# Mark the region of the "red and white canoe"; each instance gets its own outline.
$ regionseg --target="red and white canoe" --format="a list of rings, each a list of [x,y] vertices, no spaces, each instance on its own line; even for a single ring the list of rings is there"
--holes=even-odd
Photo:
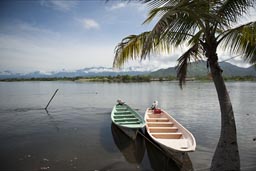
[[[196,142],[194,136],[185,128],[170,115],[168,113],[161,109],[157,111],[152,110],[147,108],[144,118],[146,122],[146,129],[150,137],[161,146],[165,149],[169,150],[169,149],[182,152],[190,152],[195,151],[196,146]]]

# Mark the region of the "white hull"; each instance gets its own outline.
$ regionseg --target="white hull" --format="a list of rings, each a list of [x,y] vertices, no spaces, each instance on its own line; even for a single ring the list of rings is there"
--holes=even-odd
[[[145,141],[145,145],[146,143],[148,157],[152,167],[155,170],[172,170],[189,171],[193,171],[193,166],[191,161],[187,153],[185,152],[180,152],[168,150],[168,152],[165,151],[166,148],[163,149],[164,148],[159,149],[162,151],[163,150],[164,153],[159,152],[158,145],[154,144],[156,143],[154,142]],[[149,136],[150,140],[153,140],[150,138]]]
[[[185,128],[166,112],[162,110],[161,114],[154,114],[152,109],[147,109],[144,118],[146,122],[146,129],[150,137],[162,147],[167,151],[169,150],[173,151],[184,152],[188,152],[195,151],[196,146],[196,142],[194,136]]]

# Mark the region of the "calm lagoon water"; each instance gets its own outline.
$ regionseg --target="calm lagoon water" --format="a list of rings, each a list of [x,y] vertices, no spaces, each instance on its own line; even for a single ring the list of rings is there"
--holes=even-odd
[[[177,83],[169,82],[134,83],[80,83],[68,82],[0,82],[0,170],[83,170],[87,171],[118,170],[175,170],[209,170],[211,160],[218,141],[220,130],[220,112],[216,92],[212,82],[188,82],[182,91]],[[135,142],[130,140],[111,123],[110,113],[117,99],[123,100],[143,115],[146,108],[150,106],[154,100],[158,100],[161,107],[167,111],[194,134],[197,141],[197,148],[195,152],[189,154],[187,162],[182,169],[167,155],[158,150],[155,146],[139,136]],[[256,170],[256,141],[252,141],[256,136],[256,83],[250,82],[228,82],[227,86],[231,97],[237,125],[238,141],[241,164],[241,170]],[[48,113],[43,109],[54,92],[58,87],[59,91],[48,108]]]

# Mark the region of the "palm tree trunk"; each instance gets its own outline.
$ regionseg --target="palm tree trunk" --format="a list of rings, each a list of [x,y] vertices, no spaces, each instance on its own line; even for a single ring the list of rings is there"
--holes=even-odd
[[[219,66],[217,62],[218,58],[216,53],[214,59],[214,61],[210,61],[210,66],[213,79],[217,93],[219,101],[221,112],[221,129],[220,138],[211,163],[211,171],[222,171],[231,170],[236,171],[240,170],[240,161],[238,148],[237,139],[235,120],[231,102],[222,76],[222,71]]]

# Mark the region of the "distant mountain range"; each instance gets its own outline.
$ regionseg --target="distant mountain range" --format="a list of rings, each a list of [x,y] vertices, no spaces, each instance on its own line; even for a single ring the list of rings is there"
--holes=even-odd
[[[93,67],[89,68],[86,68],[70,72],[65,70],[57,72],[41,73],[43,72],[37,71],[25,74],[18,73],[14,73],[10,71],[8,71],[0,72],[0,79],[17,78],[42,78],[65,77],[85,77],[102,76],[106,76],[129,75],[149,75],[153,77],[167,77],[171,76],[176,77],[176,72],[175,67],[171,67],[166,69],[161,69],[153,72],[140,70],[142,69],[140,68],[132,67],[121,70],[113,70],[112,68],[102,67]],[[227,62],[223,62],[219,64],[223,70],[224,70],[223,75],[228,77],[237,76],[251,76],[256,77],[256,70],[254,66],[248,67],[250,68],[242,68],[235,65],[233,65]],[[201,62],[192,63],[189,65],[188,72],[188,77],[200,77],[207,76],[208,72],[205,61],[199,61]]]
[[[251,76],[256,77],[256,68],[253,66],[246,68],[239,67],[235,65],[233,65],[227,62],[221,62],[219,64],[223,70],[223,76],[227,77],[242,76],[240,77],[247,76]],[[190,77],[202,77],[207,76],[207,75],[209,72],[205,61],[198,61],[200,62],[195,62],[191,63],[188,67],[187,76]],[[153,77],[166,77],[171,76],[176,77],[177,73],[176,72],[175,67],[171,67],[166,69],[161,69],[154,72],[152,72],[149,74]]]
[[[15,73],[11,71],[8,71],[0,72],[0,79],[17,78],[49,78],[60,77],[58,78],[65,77],[84,77],[103,76],[108,76],[127,75],[143,75],[148,74],[151,72],[149,71],[142,71],[141,68],[134,67],[130,67],[125,69],[119,70],[113,70],[112,68],[104,67],[89,67],[91,68],[78,69],[80,70],[72,71],[66,71],[64,70],[56,72],[43,73],[39,71],[37,71],[29,73],[24,74],[20,73]]]

